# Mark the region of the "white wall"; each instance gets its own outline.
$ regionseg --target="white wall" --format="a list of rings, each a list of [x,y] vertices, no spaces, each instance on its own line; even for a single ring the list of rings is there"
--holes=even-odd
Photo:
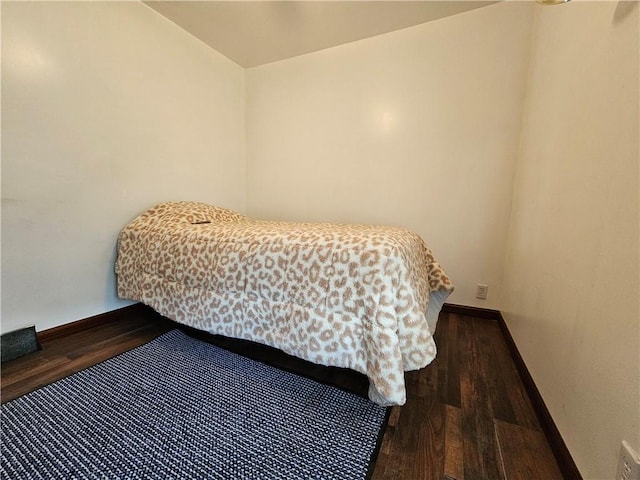
[[[422,235],[455,283],[457,289],[450,302],[496,308],[500,291],[526,76],[531,27],[531,6],[518,2],[491,6],[407,29],[247,70],[248,190],[248,212],[255,217],[302,220],[402,224]],[[487,283],[490,287],[487,302],[475,300],[475,283]]]
[[[639,204],[639,46],[640,3],[634,2],[573,2],[559,7],[537,9],[528,93],[506,263],[502,310],[519,349],[585,480],[613,479],[620,442],[624,439],[640,452],[640,417]]]
[[[113,267],[117,234],[122,226],[143,210],[160,201],[189,199],[211,202],[244,211],[246,199],[246,168],[244,114],[244,70],[209,48],[140,2],[2,2],[2,332],[35,323],[37,331],[127,305],[116,298]]]

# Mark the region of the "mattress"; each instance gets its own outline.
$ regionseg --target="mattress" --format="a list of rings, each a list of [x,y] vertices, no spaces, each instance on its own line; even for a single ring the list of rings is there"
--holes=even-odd
[[[404,372],[423,368],[436,357],[436,347],[433,336],[440,307],[454,288],[423,239],[405,228],[366,225],[282,222],[255,220],[226,209],[196,202],[171,202],[158,205],[143,213],[122,229],[119,236],[116,266],[118,296],[147,304],[161,314],[178,322],[211,333],[263,343],[280,349],[287,353],[318,364],[349,368],[365,374],[370,380],[369,399],[383,405],[403,405],[406,400]]]

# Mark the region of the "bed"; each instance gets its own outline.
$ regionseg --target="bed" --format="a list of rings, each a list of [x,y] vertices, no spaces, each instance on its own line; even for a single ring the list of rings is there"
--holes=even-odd
[[[134,219],[119,234],[116,266],[118,295],[122,298],[140,301],[172,320],[206,332],[263,343],[298,357],[318,364],[348,368],[365,374],[370,381],[369,398],[380,405],[403,405],[406,400],[404,372],[423,368],[435,358],[436,348],[433,338],[439,310],[454,287],[420,236],[403,228],[365,225],[281,222],[255,220],[226,209],[196,202],[170,202],[155,206]]]

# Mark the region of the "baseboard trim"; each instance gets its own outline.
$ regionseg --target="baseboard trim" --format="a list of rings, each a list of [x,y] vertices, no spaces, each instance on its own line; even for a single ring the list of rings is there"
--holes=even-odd
[[[455,304],[445,303],[442,308],[442,311],[455,314],[466,316],[471,316],[479,318],[483,318],[497,320],[501,313],[498,310],[486,309],[485,308],[468,306]]]
[[[132,305],[79,320],[41,331],[37,332],[38,340],[45,343],[51,340],[77,333],[104,324],[118,321],[124,318],[134,318],[142,314],[150,314],[151,308],[141,303],[137,303]]]
[[[533,408],[540,423],[542,430],[546,437],[560,469],[567,480],[583,480],[581,475],[550,413],[523,359],[500,311],[445,303],[442,308],[444,312],[489,319],[497,321],[519,375],[531,402]]]

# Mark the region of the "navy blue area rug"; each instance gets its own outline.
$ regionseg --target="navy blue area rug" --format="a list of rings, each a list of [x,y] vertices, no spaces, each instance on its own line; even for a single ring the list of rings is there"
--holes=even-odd
[[[28,479],[366,479],[388,410],[350,393],[234,354],[174,330],[144,345],[2,405],[0,410],[1,442],[0,478]]]

